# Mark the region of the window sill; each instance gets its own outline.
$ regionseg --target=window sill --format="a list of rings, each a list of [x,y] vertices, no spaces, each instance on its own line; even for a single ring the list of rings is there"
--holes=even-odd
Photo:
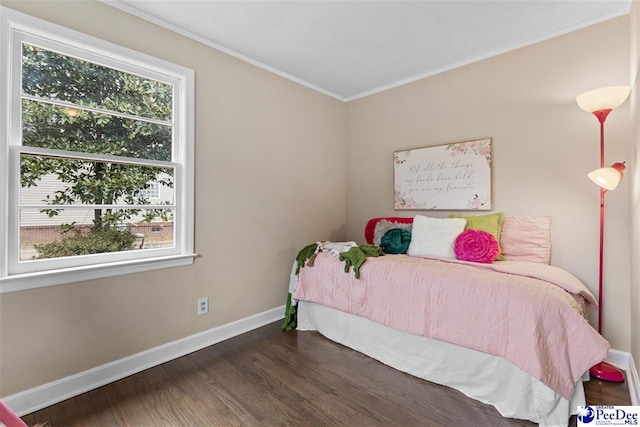
[[[187,254],[155,258],[124,261],[79,267],[69,268],[42,272],[11,275],[0,279],[0,294],[70,283],[148,271],[181,266],[191,265],[198,254]]]

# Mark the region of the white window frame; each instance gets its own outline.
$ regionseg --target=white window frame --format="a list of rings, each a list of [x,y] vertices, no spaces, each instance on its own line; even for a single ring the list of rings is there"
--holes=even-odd
[[[0,101],[2,105],[0,113],[0,293],[17,291],[41,287],[192,264],[195,256],[194,249],[194,72],[190,69],[98,39],[94,37],[0,6]],[[19,229],[20,225],[18,204],[20,187],[19,164],[20,153],[42,154],[41,148],[21,146],[21,70],[23,42],[123,71],[174,85],[173,114],[173,148],[171,164],[175,169],[174,247],[40,260],[19,261]],[[119,157],[87,153],[71,153],[78,156],[92,159],[119,162]],[[140,163],[153,164],[153,160]]]

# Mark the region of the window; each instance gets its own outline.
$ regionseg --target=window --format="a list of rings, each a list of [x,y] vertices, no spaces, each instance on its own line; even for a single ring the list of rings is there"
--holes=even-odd
[[[147,183],[146,188],[141,189],[139,193],[140,197],[143,197],[149,199],[160,199],[160,182],[155,180]]]
[[[0,20],[3,36],[0,54],[2,84],[0,91],[2,103],[0,150],[0,292],[12,291],[193,263],[193,71],[22,14],[0,6]],[[147,236],[152,230],[163,230],[151,239]]]

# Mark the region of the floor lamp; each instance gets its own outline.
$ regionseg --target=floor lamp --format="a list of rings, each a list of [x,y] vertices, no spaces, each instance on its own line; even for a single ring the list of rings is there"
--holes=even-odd
[[[622,104],[627,98],[630,92],[630,86],[611,86],[589,91],[576,96],[577,105],[585,111],[594,114],[600,123],[600,168],[588,174],[589,178],[600,187],[600,208],[599,285],[598,328],[598,332],[602,334],[603,284],[604,224],[605,196],[606,191],[615,189],[622,178],[624,167],[624,163],[615,163],[609,167],[605,167],[604,158],[604,124],[610,112]],[[607,381],[618,382],[624,381],[624,376],[620,370],[614,366],[603,361],[590,368],[590,376]]]

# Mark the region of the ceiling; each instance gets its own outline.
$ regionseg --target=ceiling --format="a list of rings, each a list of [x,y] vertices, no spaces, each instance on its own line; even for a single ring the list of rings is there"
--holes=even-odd
[[[415,1],[389,0],[385,1],[307,0],[288,1],[200,0],[101,0],[106,3],[185,35],[229,54],[341,100],[348,101],[502,53],[629,13],[632,0],[437,0]]]

